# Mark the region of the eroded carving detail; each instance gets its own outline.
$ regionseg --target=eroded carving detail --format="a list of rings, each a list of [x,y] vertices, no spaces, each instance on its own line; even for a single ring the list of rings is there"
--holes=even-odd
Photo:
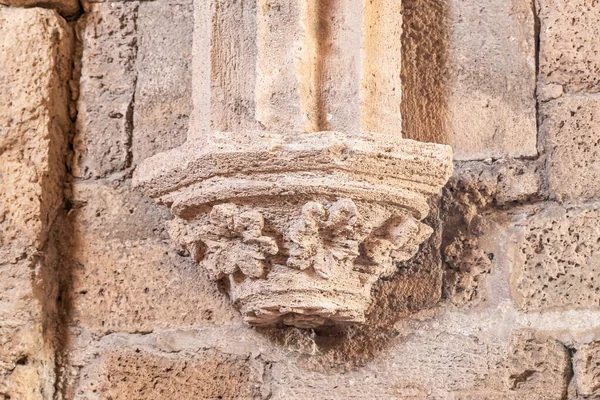
[[[213,279],[218,280],[239,270],[247,277],[258,278],[264,274],[266,256],[278,254],[278,247],[274,239],[263,235],[264,221],[263,216],[257,211],[241,211],[239,207],[233,204],[222,204],[212,207],[208,224],[196,228],[185,229],[185,236],[175,233],[171,230],[172,235],[179,236],[180,242],[185,248],[191,251],[197,261],[203,258],[203,264]],[[202,243],[206,249],[202,252]]]
[[[359,255],[359,242],[354,233],[354,229],[358,216],[358,209],[351,199],[342,199],[332,204],[329,209],[321,203],[309,202],[302,209],[302,218],[291,228],[290,237],[291,243],[287,265],[300,270],[305,270],[312,267],[320,277],[328,279],[332,276],[332,268],[337,264],[352,260]]]
[[[416,254],[421,244],[430,236],[433,231],[430,227],[423,223],[412,218],[406,217],[391,218],[391,221],[380,228],[375,230],[365,242],[364,247],[366,256],[379,267],[379,273],[383,276],[390,276],[396,271],[396,263],[408,260]]]
[[[287,325],[306,328],[330,324],[362,323],[372,300],[371,288],[380,277],[393,275],[397,263],[411,258],[432,231],[421,222],[429,212],[428,197],[438,194],[452,173],[452,152],[447,146],[415,142],[374,133],[317,132],[303,135],[262,132],[212,132],[209,140],[190,141],[186,146],[153,156],[135,170],[135,185],[149,195],[170,206],[175,218],[169,222],[169,232],[215,280],[223,280],[233,304],[250,324],[260,326]]]

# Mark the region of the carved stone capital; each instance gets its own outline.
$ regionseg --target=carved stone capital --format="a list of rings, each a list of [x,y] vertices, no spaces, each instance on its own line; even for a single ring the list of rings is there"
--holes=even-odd
[[[205,141],[192,141],[179,148],[155,156],[144,162],[135,173],[134,184],[148,195],[169,206],[176,218],[168,223],[170,235],[216,280],[223,280],[233,303],[251,325],[290,325],[306,328],[330,323],[361,323],[371,302],[371,287],[381,277],[393,274],[397,263],[411,258],[431,233],[432,229],[420,221],[428,215],[428,197],[438,193],[452,173],[452,152],[448,146],[392,138],[376,134],[345,134],[334,132],[322,132],[306,134],[277,134],[261,132],[212,133]]]

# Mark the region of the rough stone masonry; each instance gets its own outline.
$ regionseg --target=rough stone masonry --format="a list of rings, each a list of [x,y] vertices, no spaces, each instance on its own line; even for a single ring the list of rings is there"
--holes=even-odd
[[[144,0],[0,0],[0,399],[562,399],[600,399],[600,4],[597,0]],[[153,200],[136,185],[145,166],[179,148],[206,152],[215,132],[244,132],[257,138],[275,134],[311,135],[322,130],[324,139],[352,133],[371,141],[376,135],[406,144],[406,139],[450,146],[454,154],[452,178],[423,201],[402,203],[427,213],[416,221],[429,228],[425,239],[398,215],[369,238],[397,250],[402,236],[424,239],[410,260],[396,260],[382,279],[373,282],[359,322],[330,324],[295,318],[275,326],[251,327],[245,322],[226,279],[214,277],[204,266],[209,255],[206,237],[182,248],[172,231],[179,218],[207,218],[219,203],[244,208],[243,192],[218,195],[208,190],[225,181],[261,179],[285,194],[291,183],[311,181],[323,191],[294,237],[277,230],[293,218],[278,211],[240,220],[227,235],[252,244],[256,225],[271,246],[254,258],[263,269],[251,277],[232,269],[233,282],[253,282],[272,272],[270,265],[300,266],[322,280],[328,264],[312,264],[314,244],[329,246],[332,261],[353,258],[362,274],[381,260],[350,238],[349,227],[360,233],[364,222],[353,219],[349,197],[362,217],[372,211],[353,196],[367,186],[376,199],[387,184],[394,199],[424,190],[418,181],[406,185],[407,167],[399,174],[384,150],[363,172],[358,161],[341,170],[345,160],[357,160],[354,144],[318,143],[337,169],[329,175],[314,156],[298,159],[298,170],[263,171],[250,161],[196,187],[186,186],[188,164],[174,162],[173,187],[190,189],[190,198]],[[299,213],[306,201],[292,193],[280,203]],[[331,234],[304,242],[310,223]],[[205,160],[201,167],[223,167],[217,157]],[[274,143],[270,154],[279,154],[287,147]],[[415,148],[446,148],[418,142]]]

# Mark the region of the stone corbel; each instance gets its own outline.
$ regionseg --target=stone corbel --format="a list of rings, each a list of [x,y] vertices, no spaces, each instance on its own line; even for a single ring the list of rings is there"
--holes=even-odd
[[[452,151],[448,146],[412,141],[374,133],[350,133],[327,132],[278,134],[262,132],[210,133],[206,139],[191,139],[183,146],[157,155],[145,161],[135,172],[134,184],[146,194],[169,206],[175,217],[169,224],[170,235],[205,269],[213,280],[224,282],[232,302],[249,324],[260,326],[289,325],[304,328],[312,328],[331,323],[362,323],[371,301],[371,288],[378,279],[394,274],[397,263],[412,258],[433,230],[421,221],[429,214],[428,197],[438,194],[452,173]]]

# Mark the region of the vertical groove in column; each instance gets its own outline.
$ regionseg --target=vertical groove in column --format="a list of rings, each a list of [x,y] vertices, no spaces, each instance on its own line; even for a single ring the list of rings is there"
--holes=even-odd
[[[303,26],[305,30],[302,43],[302,53],[298,70],[304,128],[306,132],[325,130],[334,130],[349,131],[359,129],[359,98],[361,59],[360,54],[362,30],[362,0],[304,0],[302,14]]]
[[[256,119],[266,130],[283,131],[300,131],[303,127],[298,76],[297,71],[299,61],[301,28],[301,11],[300,0],[258,0],[257,13],[257,74],[255,95],[256,99]]]
[[[188,138],[200,137],[206,134],[210,130],[211,120],[211,51],[211,42],[212,20],[214,8],[214,0],[194,0],[194,21],[192,61],[192,86],[193,110],[189,128]]]
[[[255,110],[256,60],[257,55],[256,40],[256,0],[215,0],[211,32],[211,128],[218,131],[230,131],[256,128]]]
[[[401,67],[402,3],[398,0],[364,0],[362,57],[361,108],[361,130],[385,133],[402,136],[401,99]]]

